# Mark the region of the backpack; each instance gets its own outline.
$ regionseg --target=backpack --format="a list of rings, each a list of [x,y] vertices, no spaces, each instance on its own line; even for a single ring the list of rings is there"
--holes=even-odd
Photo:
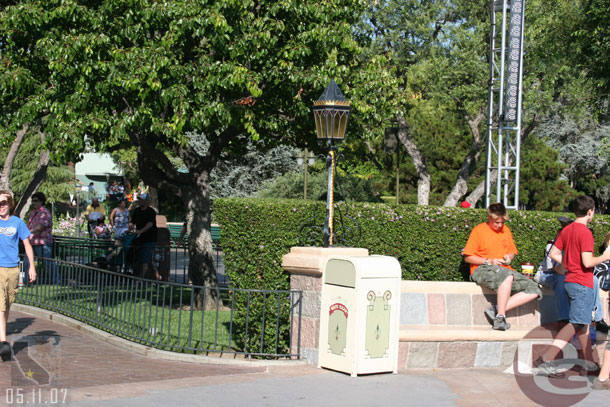
[[[599,286],[601,290],[608,291],[610,290],[610,261],[606,261],[594,267],[594,275],[598,277],[599,281]]]

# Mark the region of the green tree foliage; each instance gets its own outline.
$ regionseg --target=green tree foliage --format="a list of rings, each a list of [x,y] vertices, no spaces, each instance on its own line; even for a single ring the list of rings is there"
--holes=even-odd
[[[11,175],[10,184],[17,199],[20,199],[30,182],[36,169],[38,159],[40,140],[38,136],[29,133],[20,149],[15,161]],[[45,194],[48,203],[64,202],[69,201],[70,193],[74,194],[74,186],[70,183],[74,178],[74,170],[64,165],[50,164],[47,170],[46,178],[38,190]]]
[[[406,0],[374,1],[357,29],[357,38],[366,46],[363,59],[383,55],[393,69],[387,71],[404,90],[393,113],[404,116],[411,135],[425,159],[431,177],[430,200],[431,204],[442,204],[450,191],[467,179],[467,191],[471,191],[483,180],[485,165],[484,155],[488,77],[489,71],[489,1]],[[608,43],[607,37],[597,35],[606,31],[608,24],[603,12],[607,7],[606,2],[594,0],[560,1],[529,0],[526,5],[522,147],[527,148],[538,145],[527,140],[540,124],[558,116],[569,117],[579,120],[593,110],[599,110],[601,93],[596,83],[600,80],[600,70],[607,66],[608,54],[603,52]],[[549,195],[556,189],[564,190],[560,172],[551,171],[555,178],[544,177],[550,188],[530,190],[531,182],[522,182],[522,196],[527,197],[526,207],[538,207],[532,199],[540,199],[542,208],[556,208],[556,199]],[[417,174],[407,155],[403,153],[402,181],[409,196],[413,196]],[[548,161],[548,150],[536,149],[528,151],[522,150],[522,159],[526,154],[529,162]],[[378,160],[385,163],[386,178],[392,180],[393,164],[378,153]],[[528,169],[526,160],[522,160],[524,174],[536,174],[535,169]],[[385,192],[393,193],[392,183],[385,181]],[[584,48],[591,49],[591,56],[583,58],[582,53]],[[372,142],[379,152],[383,144]],[[570,162],[564,161],[569,164],[565,171],[573,171]],[[598,65],[593,69],[593,57]]]
[[[374,192],[370,181],[364,178],[353,175],[343,173],[342,175],[337,176],[335,189],[335,199],[345,199],[351,202],[380,202],[381,200],[378,194]],[[261,198],[272,198],[295,199],[303,198],[304,190],[304,173],[301,171],[295,171],[283,175],[273,180],[263,187],[256,195]],[[326,201],[327,190],[328,186],[328,173],[325,171],[315,171],[308,174],[308,199]]]
[[[112,151],[132,146],[136,149],[138,164],[144,182],[182,197],[188,214],[192,278],[195,284],[215,284],[210,227],[210,173],[224,154],[240,154],[245,146],[238,136],[244,134],[255,140],[265,138],[268,147],[314,134],[309,108],[333,76],[341,86],[356,67],[353,56],[360,51],[351,30],[368,2],[361,0],[315,1],[276,0],[262,1],[198,1],[108,0],[100,2],[34,0],[13,2],[2,7],[0,18],[1,69],[3,97],[14,113],[1,118],[3,137],[43,115],[48,146],[58,156],[72,158],[84,150],[84,138],[97,151]],[[209,143],[208,149],[197,149],[186,135],[195,131],[203,134]],[[180,158],[188,170],[187,174],[178,172],[168,153]],[[346,94],[352,89],[345,85]]]

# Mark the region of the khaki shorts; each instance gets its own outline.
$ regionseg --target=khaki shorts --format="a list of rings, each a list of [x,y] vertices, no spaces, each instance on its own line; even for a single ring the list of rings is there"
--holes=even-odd
[[[542,293],[538,283],[524,276],[518,272],[504,267],[492,265],[481,265],[475,269],[471,277],[473,281],[480,285],[482,285],[496,292],[498,288],[508,276],[513,275],[513,281],[511,289],[511,294],[522,292],[529,294],[536,294],[538,298],[542,298]]]
[[[19,268],[17,267],[5,268],[7,267],[0,267],[0,312],[5,312],[9,310],[11,305],[15,300],[16,294],[18,290],[19,274]]]

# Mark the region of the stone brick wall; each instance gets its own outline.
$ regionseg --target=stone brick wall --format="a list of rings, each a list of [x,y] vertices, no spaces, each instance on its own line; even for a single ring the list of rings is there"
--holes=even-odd
[[[546,325],[556,320],[555,299],[552,290],[543,289],[543,298],[508,312],[507,319],[512,326],[509,331],[494,331],[482,312],[497,300],[494,292],[470,282],[431,282],[402,280],[401,291],[399,369],[414,368],[508,367],[512,365],[518,342],[542,338],[551,340],[554,330]],[[367,256],[367,249],[339,248],[305,248],[295,247],[283,259],[282,265],[291,275],[291,289],[303,291],[303,302],[301,306],[301,331],[300,340],[302,358],[317,365],[320,321],[320,311],[323,267],[332,255]],[[608,293],[601,293],[605,311],[604,319],[609,323],[608,306]],[[598,333],[598,352],[602,352],[608,337]],[[293,340],[296,348],[298,337],[295,333]]]

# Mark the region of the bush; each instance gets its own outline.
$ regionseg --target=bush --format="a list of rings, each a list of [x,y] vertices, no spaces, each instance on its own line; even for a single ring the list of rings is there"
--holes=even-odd
[[[350,203],[350,212],[361,226],[362,234],[360,242],[353,242],[350,246],[367,248],[371,253],[396,257],[402,266],[402,279],[415,279],[435,281],[462,281],[466,279],[461,252],[473,227],[487,220],[486,210],[482,209],[385,204],[381,203]],[[324,224],[325,202],[239,198],[215,199],[214,212],[222,230],[221,241],[224,252],[225,267],[233,284],[240,288],[289,289],[289,277],[281,267],[281,257],[289,252],[291,247],[299,245],[299,230],[304,223],[311,221],[320,226]],[[560,225],[555,217],[560,216],[574,217],[568,213],[525,211],[509,211],[510,219],[507,223],[513,234],[519,253],[512,263],[516,267],[523,262],[540,263],[547,240],[553,239]],[[597,214],[590,226],[594,231],[596,242],[601,243],[604,235],[610,228],[610,216]],[[342,211],[345,205],[341,203],[338,207]],[[317,219],[311,219],[315,211]]]
[[[486,209],[472,209],[375,203],[350,203],[350,212],[360,225],[363,234],[358,242],[353,241],[349,246],[367,248],[370,253],[396,257],[402,266],[402,279],[436,281],[465,281],[468,277],[468,266],[462,259],[461,252],[473,227],[487,220]],[[224,252],[225,269],[234,287],[248,289],[286,290],[290,288],[290,275],[281,268],[282,257],[289,252],[291,247],[300,245],[299,232],[304,224],[324,225],[325,203],[315,201],[229,198],[214,200],[214,212],[221,229],[221,242]],[[512,232],[519,252],[512,264],[517,270],[522,262],[540,263],[547,241],[553,239],[560,225],[556,218],[560,215],[574,217],[565,213],[525,211],[509,211],[510,219],[507,223]],[[261,314],[256,318],[251,314],[247,333],[245,327],[245,298],[236,300],[235,309],[236,336],[251,349],[262,349],[273,354],[275,328],[278,322],[273,311],[263,322]],[[598,245],[610,227],[610,216],[597,215],[591,225]],[[280,321],[280,345],[288,346],[289,310],[284,308]],[[250,310],[257,309],[263,300],[261,295],[251,297]],[[260,344],[262,322],[265,326],[264,345]],[[337,210],[345,210],[345,204],[340,204],[335,212],[337,218]],[[267,307],[275,308],[274,301],[267,301]],[[320,238],[318,246],[323,246]]]

